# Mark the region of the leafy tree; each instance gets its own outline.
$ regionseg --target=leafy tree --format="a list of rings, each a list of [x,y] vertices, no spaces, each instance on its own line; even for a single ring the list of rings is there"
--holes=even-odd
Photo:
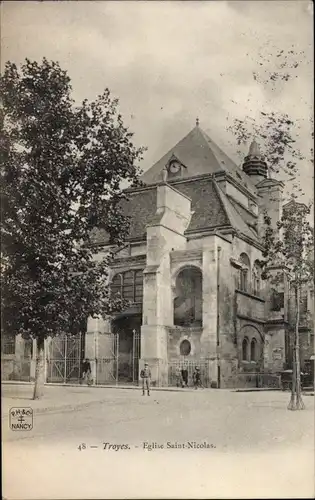
[[[110,296],[108,282],[108,266],[112,256],[111,251],[99,261],[95,259],[91,242],[91,230],[96,227],[104,229],[108,234],[112,248],[122,245],[130,219],[121,212],[120,201],[126,196],[121,187],[138,185],[139,165],[144,148],[136,148],[132,142],[132,135],[124,125],[118,110],[118,100],[112,99],[108,89],[93,102],[84,101],[77,107],[71,97],[72,90],[69,76],[58,64],[45,59],[40,63],[27,60],[20,68],[8,61],[0,80],[1,102],[1,202],[2,218],[1,233],[2,311],[4,331],[36,339],[36,373],[33,398],[40,397],[44,371],[44,339],[61,333],[74,334],[80,331],[88,316],[106,315],[123,306],[119,298]]]
[[[299,181],[301,168],[305,162],[313,163],[313,149],[301,151],[298,145],[303,120],[294,119],[284,112],[279,110],[267,103],[263,104],[254,119],[249,115],[242,119],[234,118],[228,129],[234,136],[239,146],[245,144],[254,136],[259,140],[270,170],[279,180],[285,181],[289,195],[289,202],[285,207],[277,228],[271,226],[271,219],[265,214],[264,235],[262,239],[265,259],[263,277],[269,280],[271,285],[278,285],[284,278],[289,280],[291,290],[294,295],[295,309],[294,330],[293,383],[289,409],[299,409],[304,407],[301,397],[300,356],[300,341],[299,337],[300,315],[300,299],[302,290],[313,282],[313,233],[309,222],[310,218],[310,205],[300,204],[296,200],[304,194]],[[253,80],[271,94],[278,95],[286,84],[294,78],[298,78],[297,70],[301,64],[309,64],[305,57],[304,52],[297,52],[292,48],[287,51],[268,46],[269,53],[261,51],[257,61],[257,70],[253,72]],[[312,112],[311,119],[305,118],[313,138],[313,125]]]
[[[264,237],[264,265],[263,278],[276,285],[285,277],[288,281],[290,289],[289,293],[293,293],[294,301],[293,341],[294,345],[293,364],[293,376],[291,398],[288,408],[292,410],[303,409],[304,405],[301,396],[300,338],[301,298],[304,289],[312,284],[314,279],[314,245],[313,230],[309,222],[310,206],[298,202],[293,198],[285,205],[281,219],[278,223],[278,232],[271,228],[269,216],[265,216],[266,229]]]
[[[270,172],[278,178],[286,183],[289,194],[289,200],[293,194],[296,199],[304,194],[299,182],[301,165],[306,162],[313,163],[313,151],[312,146],[306,150],[303,142],[303,150],[299,147],[302,130],[310,129],[310,138],[314,136],[313,129],[313,114],[311,108],[309,116],[297,119],[277,108],[277,99],[286,86],[293,80],[299,77],[298,71],[302,65],[307,66],[310,62],[303,51],[296,52],[293,47],[289,50],[279,49],[267,43],[261,50],[256,61],[256,69],[253,73],[253,79],[256,85],[264,89],[266,96],[269,95],[271,100],[261,103],[261,107],[253,113],[253,109],[243,118],[233,118],[228,124],[227,129],[234,137],[239,147],[238,154],[242,157],[242,147],[255,137],[260,144],[262,152],[267,159]],[[252,101],[250,95],[248,101]]]

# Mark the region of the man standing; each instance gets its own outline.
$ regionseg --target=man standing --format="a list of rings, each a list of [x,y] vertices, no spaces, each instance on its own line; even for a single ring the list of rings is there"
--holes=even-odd
[[[147,362],[146,364],[145,362],[144,368],[140,373],[140,377],[142,378],[142,382],[143,396],[145,395],[145,390],[147,390],[147,395],[150,396],[150,386],[151,372]]]
[[[83,361],[82,366],[82,381],[86,381],[87,385],[91,385],[92,381],[91,380],[91,366],[89,360],[85,358]]]
[[[182,381],[182,387],[188,387],[188,370],[186,365],[184,365],[181,371]]]
[[[201,381],[201,377],[199,367],[196,366],[193,374],[193,378],[194,388],[197,389],[202,386]]]

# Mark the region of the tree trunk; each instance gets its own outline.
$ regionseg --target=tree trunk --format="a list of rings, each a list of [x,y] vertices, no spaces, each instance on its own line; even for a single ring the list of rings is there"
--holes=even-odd
[[[300,288],[298,285],[295,290],[295,307],[296,311],[295,330],[294,343],[292,384],[291,398],[287,409],[293,410],[297,410],[305,408],[304,404],[302,400],[301,391],[301,377],[300,354],[299,325],[300,317]]]
[[[33,400],[42,398],[43,393],[43,388],[45,380],[45,368],[44,345],[44,340],[40,338],[36,338],[36,360],[35,377],[35,381],[33,395]]]
[[[293,348],[292,367],[292,376],[291,395],[290,401],[287,409],[294,410],[296,406],[296,378],[297,380],[296,371],[296,367],[295,348],[295,342],[296,344],[295,336],[295,332],[294,335],[294,344]]]

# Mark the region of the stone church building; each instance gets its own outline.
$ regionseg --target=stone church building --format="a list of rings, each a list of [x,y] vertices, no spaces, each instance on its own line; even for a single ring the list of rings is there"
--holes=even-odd
[[[153,384],[157,386],[175,385],[178,372],[183,366],[187,367],[190,379],[195,366],[200,367],[203,385],[210,387],[242,387],[257,383],[257,373],[261,374],[261,383],[268,385],[274,375],[284,369],[293,357],[289,339],[290,323],[289,291],[285,281],[274,291],[261,277],[263,214],[268,214],[274,227],[281,216],[284,184],[270,177],[267,164],[256,142],[252,142],[242,167],[238,167],[212,140],[196,122],[196,126],[141,177],[145,186],[127,191],[128,199],[123,201],[124,212],[131,215],[131,224],[125,247],[117,253],[110,272],[111,291],[129,301],[130,307],[109,319],[89,319],[86,334],[82,336],[79,344],[69,339],[67,346],[54,339],[47,347],[47,381],[68,381],[80,375],[80,360],[85,356],[91,360],[94,383],[137,383],[143,362],[148,362],[151,368]],[[96,258],[101,258],[108,248],[107,236],[100,230],[95,230],[93,236]],[[311,358],[313,337],[311,330],[305,326],[304,359]],[[307,292],[305,310],[311,309],[312,296]]]
[[[131,377],[137,379],[139,367],[146,361],[151,367],[153,381],[159,386],[173,385],[176,380],[176,371],[186,365],[190,373],[197,365],[201,370],[204,384],[213,387],[228,387],[243,386],[257,372],[267,375],[283,370],[290,356],[288,292],[285,281],[276,292],[266,285],[261,276],[263,214],[267,212],[274,227],[281,216],[283,183],[269,177],[267,164],[256,142],[252,142],[241,169],[210,139],[197,122],[196,127],[141,176],[145,186],[128,191],[128,200],[124,202],[124,212],[132,216],[130,229],[125,248],[117,254],[110,275],[112,291],[131,302],[130,308],[109,321],[93,320],[89,321],[86,339],[87,355],[94,359],[92,346],[95,336],[102,336],[106,332],[118,333],[119,345],[120,371],[126,375],[136,368]],[[96,230],[94,237],[95,246],[101,254],[106,248],[106,234]]]

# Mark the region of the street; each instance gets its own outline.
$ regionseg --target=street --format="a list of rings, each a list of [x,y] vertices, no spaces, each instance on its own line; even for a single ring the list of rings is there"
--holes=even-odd
[[[40,401],[31,401],[32,387],[27,385],[3,385],[2,404],[3,459],[3,497],[7,499],[84,498],[166,498],[175,497],[190,498],[230,497],[257,498],[267,496],[280,498],[285,496],[312,497],[314,493],[314,396],[304,395],[305,410],[294,412],[286,410],[290,395],[279,391],[237,392],[226,390],[211,390],[153,391],[150,397],[143,397],[140,390],[84,387],[66,387],[46,386],[44,398]],[[14,431],[10,428],[8,414],[11,407],[32,407],[34,412],[33,430],[28,431]]]

